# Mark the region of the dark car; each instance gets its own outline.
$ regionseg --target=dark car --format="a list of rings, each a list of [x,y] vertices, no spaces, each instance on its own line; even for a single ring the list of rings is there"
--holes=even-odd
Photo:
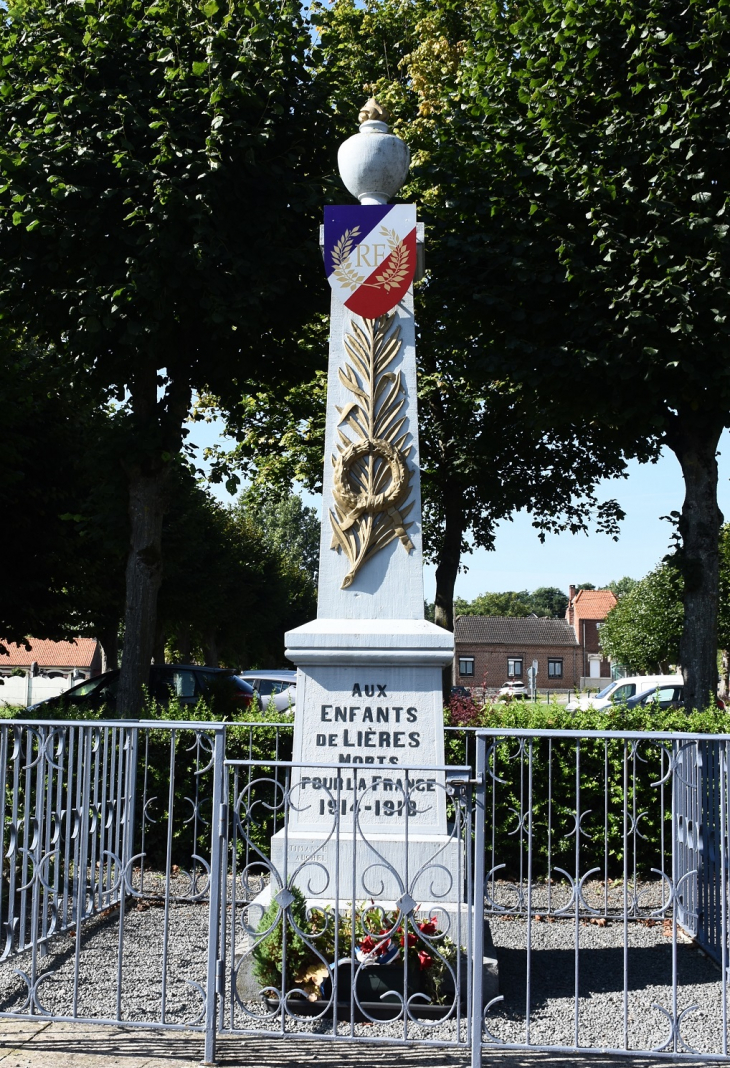
[[[626,703],[627,708],[633,708],[648,705],[652,707],[657,707],[662,710],[684,708],[683,687],[680,683],[672,685],[663,685],[628,699]],[[718,708],[724,709],[725,705],[721,700],[717,699]]]
[[[162,705],[167,705],[173,696],[182,704],[194,706],[203,698],[222,716],[236,715],[252,706],[254,698],[253,688],[231,670],[193,665],[153,665],[150,669],[148,684],[149,696]],[[106,706],[105,713],[116,715],[115,705],[120,672],[115,669],[85,681],[57,696],[30,707],[27,711],[47,715],[94,711]]]
[[[451,687],[451,697],[467,699],[471,697],[471,690],[467,687],[459,685]]]

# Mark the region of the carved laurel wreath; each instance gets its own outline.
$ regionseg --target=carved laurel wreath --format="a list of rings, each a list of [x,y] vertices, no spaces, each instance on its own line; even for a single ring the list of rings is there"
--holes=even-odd
[[[351,333],[345,336],[345,346],[350,362],[338,370],[339,378],[356,399],[338,409],[338,451],[332,456],[334,511],[329,511],[333,534],[332,548],[344,552],[351,566],[341,585],[343,589],[349,587],[362,564],[397,538],[409,553],[414,547],[407,531],[413,524],[405,522],[414,502],[403,507],[410,492],[410,470],[407,462],[412,446],[405,446],[409,431],[403,432],[405,397],[400,371],[387,370],[401,349],[400,326],[393,328],[394,311],[375,320],[362,319],[363,326],[353,321]],[[347,427],[354,437],[348,437],[342,427]]]
[[[350,262],[354,239],[360,235],[359,225],[347,230],[333,248],[331,253],[335,277],[344,287],[354,291],[361,286],[378,289],[383,287],[387,292],[402,283],[408,272],[410,253],[404,242],[400,241],[395,230],[381,227],[380,232],[387,240],[390,250],[389,256],[393,257],[389,265],[384,272],[376,276],[376,282],[365,283],[366,275],[359,273]]]

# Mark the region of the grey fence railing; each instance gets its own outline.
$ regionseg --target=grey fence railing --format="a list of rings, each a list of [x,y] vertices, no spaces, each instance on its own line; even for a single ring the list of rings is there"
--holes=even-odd
[[[3,809],[0,914],[5,940],[0,959],[0,1015],[199,1029],[205,1026],[208,993],[216,989],[208,982],[210,934],[217,932],[219,904],[210,896],[214,836],[210,832],[216,785],[222,782],[225,730],[223,725],[162,723],[5,721],[0,726],[0,775]]]
[[[2,881],[0,885],[0,923],[5,936],[0,955],[2,962],[32,949],[34,957],[56,935],[71,931],[78,937],[83,921],[118,903],[124,895],[123,874],[130,856],[137,758],[134,735],[118,727],[88,728],[36,725],[4,724],[0,734],[0,804],[2,808]]]
[[[437,843],[393,851],[363,818],[377,799],[390,824],[389,841],[417,841],[418,812],[436,800],[414,768],[376,798],[328,765],[318,777],[319,832],[290,849],[301,812],[301,771],[291,758],[291,724],[1,721],[0,726],[2,833],[0,1015],[197,1030],[212,1064],[218,1034],[299,1035],[321,1040],[350,1039],[471,1046],[473,1065],[491,1048],[579,1049],[727,1060],[728,920],[728,740],[725,736],[520,730],[447,730],[447,750],[455,763],[435,771],[446,809],[447,835]]]
[[[485,911],[500,964],[501,994],[487,1005],[481,1024],[475,1023],[473,1064],[481,1064],[479,1048],[581,1049],[616,1053],[639,1052],[713,1060],[727,1059],[728,903],[727,854],[727,737],[592,731],[496,730],[477,734],[477,778],[485,784],[476,801],[475,886],[484,886]],[[711,961],[692,938],[704,921],[697,905],[707,900],[710,883],[718,962]],[[715,845],[711,872],[703,872],[708,822],[712,823]],[[708,766],[712,767],[712,789],[707,786]]]
[[[399,766],[379,775],[338,764],[307,765],[239,760],[226,762],[232,807],[229,825],[228,907],[222,915],[221,941],[228,995],[219,1005],[219,1032],[290,1033],[321,1039],[355,1038],[367,1042],[414,1042],[443,1045],[469,1045],[472,925],[472,807],[467,768]],[[439,793],[447,800],[448,832],[440,836],[418,834],[418,818],[436,804]],[[311,804],[325,817],[316,833],[295,836],[288,828],[292,810],[301,814]],[[385,816],[386,833],[377,833],[363,822],[374,810]],[[280,825],[278,850],[272,847],[271,832],[277,813]],[[313,784],[316,801],[304,797],[303,784]],[[422,789],[427,774],[430,791]]]

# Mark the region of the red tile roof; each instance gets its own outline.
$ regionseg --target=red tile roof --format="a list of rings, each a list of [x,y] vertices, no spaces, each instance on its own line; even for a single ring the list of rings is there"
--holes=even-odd
[[[603,620],[617,602],[615,595],[609,590],[579,590],[573,601],[576,620],[580,619]]]
[[[35,661],[40,668],[52,666],[90,668],[99,644],[95,638],[79,637],[72,641],[61,641],[26,639],[30,649],[26,649],[25,646],[0,640],[8,652],[0,652],[0,667],[30,666]]]

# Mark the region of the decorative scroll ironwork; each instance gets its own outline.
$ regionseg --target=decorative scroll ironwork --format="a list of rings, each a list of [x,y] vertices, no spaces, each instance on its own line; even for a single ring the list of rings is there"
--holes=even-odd
[[[352,332],[344,337],[349,361],[339,372],[340,380],[355,399],[338,410],[338,451],[332,456],[334,511],[329,511],[333,534],[332,548],[345,553],[350,565],[341,587],[348,588],[362,565],[397,538],[408,553],[414,548],[408,532],[413,523],[406,522],[414,503],[406,504],[410,489],[410,472],[408,461],[412,446],[406,444],[409,435],[404,412],[406,398],[400,371],[391,369],[401,347],[400,326],[393,326],[395,311],[375,320],[363,319],[362,325],[353,321]],[[354,437],[347,436],[343,428],[347,428]]]
[[[435,784],[446,793],[452,816],[449,836],[433,844],[432,855],[412,870],[408,870],[408,825],[420,804],[430,804],[407,778],[396,787],[402,798],[402,862],[390,860],[360,821],[370,808],[374,786],[346,788],[338,775],[330,788],[323,779],[322,793],[332,820],[317,842],[308,843],[295,861],[284,842],[283,860],[276,863],[262,838],[263,824],[278,811],[286,828],[288,814],[305,806],[300,784],[267,776],[264,769],[233,762],[233,833],[230,845],[232,893],[229,940],[232,957],[231,1001],[226,1029],[244,1031],[278,1022],[283,1031],[299,1031],[305,1018],[321,1034],[357,1034],[358,1024],[387,1023],[400,1038],[419,1038],[444,1025],[453,1028],[445,1042],[466,1044],[469,1032],[466,999],[470,956],[469,937],[471,907],[467,893],[462,904],[453,903],[453,887],[465,885],[468,876],[461,861],[454,867],[453,848],[458,842],[460,858],[470,829],[470,799],[460,784]],[[376,999],[365,994],[374,980],[381,984]],[[451,868],[442,856],[450,850]],[[341,852],[344,840],[351,855]]]
[[[252,750],[251,726],[206,723],[0,722],[1,879],[0,884],[0,1015],[189,1028],[205,1034],[207,1062],[213,1062],[217,1033],[308,1033],[322,1038],[472,1044],[474,1064],[481,1064],[482,1046],[668,1053],[713,1063],[730,1060],[728,1036],[729,820],[727,737],[573,732],[461,732],[476,742],[476,773],[443,782],[449,813],[449,859],[439,841],[416,863],[400,863],[366,825],[372,787],[323,774],[321,794],[331,819],[324,832],[274,856],[271,835],[287,836],[290,814],[311,804],[291,763],[273,758],[225,760],[226,735],[230,753]],[[399,785],[402,841],[410,840],[419,807],[433,802],[404,776]],[[243,989],[243,979],[256,950],[279,944],[271,981]],[[473,963],[493,951],[481,945],[488,915],[502,972],[499,994]],[[716,954],[720,969],[699,955],[689,936],[707,927],[710,906],[714,927],[702,945]],[[365,981],[379,973],[384,982],[375,1000],[365,993]],[[262,723],[260,738],[278,748],[280,731]],[[460,904],[449,900],[452,880],[465,890]],[[425,977],[440,972],[439,990]],[[308,973],[294,958],[308,956]]]
[[[499,959],[501,940],[525,954],[524,977],[505,985],[498,997],[484,999],[481,1033],[482,1046],[601,1049],[606,1052],[641,1050],[687,1054],[703,1060],[730,1060],[726,1022],[728,1006],[728,810],[726,737],[717,739],[616,732],[542,732],[542,737],[518,730],[478,735],[476,768],[485,781],[484,810],[488,818],[476,827],[476,854],[484,853],[484,901]],[[716,951],[721,970],[716,980],[710,965],[705,971],[702,1008],[695,1001],[696,988],[683,986],[684,973],[698,957],[691,938],[705,919],[696,912],[697,895],[709,882],[715,911]],[[635,977],[641,954],[665,965],[653,974],[654,987],[645,991]],[[557,967],[569,979],[551,990],[546,1001],[546,973]],[[707,823],[719,828],[715,841],[708,849]],[[713,779],[702,782],[703,768],[713,767]],[[554,1036],[557,1016],[564,1022],[557,1042]],[[702,870],[714,864],[712,881]]]
[[[207,1013],[209,905],[221,869],[213,870],[213,836],[210,829],[211,787],[216,775],[222,778],[222,745],[214,760],[213,745],[226,729],[219,725],[158,724],[154,729],[121,722],[6,722],[0,725],[0,829],[3,860],[0,887],[0,1013],[63,1019],[101,1019],[204,1029]],[[176,958],[179,927],[174,918],[183,914],[198,950],[181,965]],[[140,984],[138,958],[145,956],[145,983]],[[94,983],[84,980],[93,960]]]

